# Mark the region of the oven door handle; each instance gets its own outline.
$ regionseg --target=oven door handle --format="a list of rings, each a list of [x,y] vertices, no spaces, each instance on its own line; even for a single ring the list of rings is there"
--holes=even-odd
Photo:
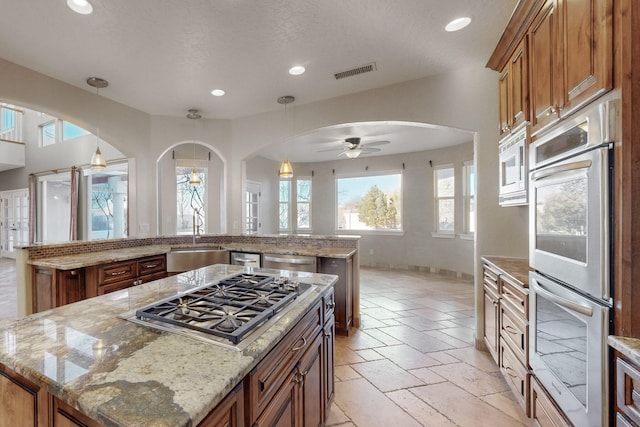
[[[592,164],[592,160],[585,160],[581,161],[578,161],[551,167],[548,167],[538,171],[532,172],[531,177],[532,181],[536,181],[554,175],[565,172],[569,172],[574,171],[590,168]]]
[[[591,307],[580,304],[559,296],[553,293],[544,287],[541,283],[537,282],[536,285],[537,291],[542,294],[547,298],[561,306],[589,317],[592,317],[593,313],[593,309]]]

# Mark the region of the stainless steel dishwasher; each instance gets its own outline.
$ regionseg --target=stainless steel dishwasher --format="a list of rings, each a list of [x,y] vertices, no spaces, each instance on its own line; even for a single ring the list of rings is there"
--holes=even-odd
[[[307,256],[289,255],[275,254],[263,253],[263,268],[300,271],[317,273],[317,261],[316,257]]]
[[[252,267],[261,268],[261,257],[260,253],[241,252],[233,251],[230,254],[231,264],[236,265],[241,265],[247,267]]]

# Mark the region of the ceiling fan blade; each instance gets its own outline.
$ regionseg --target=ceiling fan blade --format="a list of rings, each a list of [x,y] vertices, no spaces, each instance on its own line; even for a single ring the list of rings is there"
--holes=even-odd
[[[328,149],[315,151],[318,152],[323,152],[336,151],[343,150],[346,148],[342,147],[336,147]]]
[[[378,140],[380,141],[375,141],[363,143],[360,145],[366,147],[382,145],[390,143],[390,141],[386,140]]]
[[[372,147],[363,147],[362,149],[361,147],[361,152],[364,153],[370,153],[377,152],[381,151],[381,149]]]

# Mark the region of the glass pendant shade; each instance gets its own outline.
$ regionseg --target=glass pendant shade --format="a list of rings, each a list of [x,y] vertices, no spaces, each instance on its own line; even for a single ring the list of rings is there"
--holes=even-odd
[[[345,151],[345,154],[348,158],[353,159],[357,158],[361,153],[363,151],[359,148],[355,148],[347,151]]]
[[[95,152],[92,157],[91,162],[91,168],[95,170],[101,170],[106,168],[106,163],[103,157],[99,148],[100,147],[97,147]]]
[[[202,182],[201,181],[198,175],[195,166],[192,170],[191,177],[189,181],[189,184],[192,185],[198,185]]]
[[[282,178],[292,178],[293,174],[293,171],[291,163],[287,160],[284,160],[280,166],[279,175]]]

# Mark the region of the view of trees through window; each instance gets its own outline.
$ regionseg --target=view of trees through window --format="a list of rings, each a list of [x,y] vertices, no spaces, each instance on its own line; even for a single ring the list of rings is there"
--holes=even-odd
[[[402,231],[402,176],[399,172],[390,174],[362,176],[358,177],[345,177],[336,179],[337,203],[337,229],[342,230],[371,230]]]
[[[122,238],[128,236],[128,222],[127,218],[128,202],[128,163],[110,164],[106,169],[100,172],[91,174],[89,178],[90,215],[91,219],[89,231],[90,240],[102,239]]]
[[[435,169],[435,196],[436,218],[437,225],[436,226],[437,232],[454,233],[455,229],[455,223],[454,219],[455,211],[455,179],[453,166],[446,166]]]
[[[290,220],[290,211],[291,189],[291,180],[285,179],[279,180],[279,231],[288,231],[291,229]]]
[[[312,182],[310,178],[298,178],[296,182],[297,184],[296,188],[297,192],[296,197],[296,220],[297,229],[311,229],[311,194]]]
[[[193,168],[189,166],[176,166],[177,196],[177,211],[176,230],[177,234],[192,234],[194,230],[200,233],[205,233],[205,220],[206,216],[205,207],[206,167],[195,167],[200,183],[195,185],[189,183]]]

